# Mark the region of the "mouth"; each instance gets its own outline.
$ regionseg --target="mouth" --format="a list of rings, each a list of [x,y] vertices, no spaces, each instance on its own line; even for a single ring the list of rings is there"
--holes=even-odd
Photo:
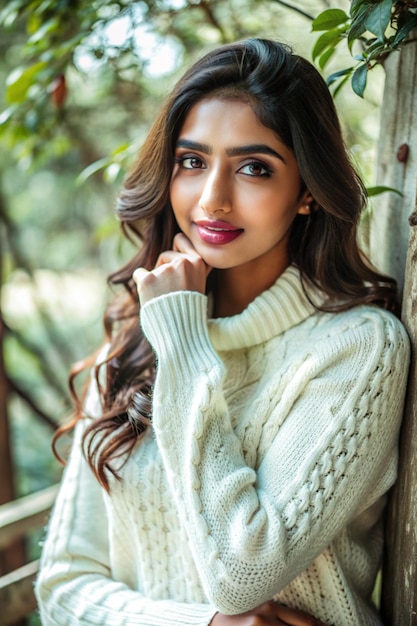
[[[200,220],[194,223],[201,239],[205,242],[214,245],[221,245],[226,244],[234,240],[241,235],[244,231],[243,229],[236,227],[226,222],[215,220]]]

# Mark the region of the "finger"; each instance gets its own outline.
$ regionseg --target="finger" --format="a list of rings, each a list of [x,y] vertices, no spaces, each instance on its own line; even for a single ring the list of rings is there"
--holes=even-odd
[[[179,252],[177,251],[172,250],[168,250],[163,252],[159,255],[159,256],[156,263],[155,268],[157,268],[163,265],[171,262],[176,258],[178,257]]]
[[[280,605],[277,605],[275,611],[275,615],[282,620],[287,624],[291,626],[326,626],[323,622],[309,614],[303,611]]]
[[[169,250],[160,254],[155,265],[155,270],[169,263],[172,263],[176,261],[180,261],[182,258],[187,257],[191,260],[196,261],[202,261],[206,269],[206,276],[210,273],[211,269],[198,254],[196,251],[188,251],[190,252]]]
[[[184,233],[179,233],[174,237],[173,244],[173,250],[183,253],[188,254],[194,254],[198,255],[198,254],[190,240]]]
[[[206,269],[206,277],[209,275],[213,268],[206,263],[199,254],[194,247],[192,243],[183,233],[179,233],[174,237],[173,244],[173,249],[175,251],[202,259]]]
[[[139,286],[144,278],[149,274],[149,271],[144,268],[141,267],[136,269],[133,273],[132,277],[136,285]]]

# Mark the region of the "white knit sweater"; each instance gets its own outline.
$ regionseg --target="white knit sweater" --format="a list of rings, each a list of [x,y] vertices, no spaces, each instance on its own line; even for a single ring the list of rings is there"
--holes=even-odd
[[[149,429],[122,470],[122,482],[112,480],[110,496],[98,484],[81,453],[79,427],[46,538],[36,590],[44,625],[153,626],[207,626],[216,612],[239,614],[271,598],[309,611],[329,625],[346,626],[381,624],[369,600],[380,558],[382,542],[380,519],[385,494],[396,477],[397,442],[408,364],[408,341],[402,325],[391,314],[374,307],[361,306],[335,315],[316,311],[304,295],[297,270],[290,266],[270,290],[263,293],[239,315],[207,321],[207,298],[197,292],[177,292],[156,298],[142,308],[141,324],[158,357],[158,372],[153,395],[153,430]],[[91,391],[88,411],[97,413],[97,398]]]

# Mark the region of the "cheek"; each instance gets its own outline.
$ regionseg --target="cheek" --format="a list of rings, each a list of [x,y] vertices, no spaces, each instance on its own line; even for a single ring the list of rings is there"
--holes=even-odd
[[[294,203],[294,198],[288,196],[280,197],[275,194],[260,195],[254,202],[246,202],[245,207],[245,218],[248,223],[265,233],[265,237],[269,237],[273,238],[280,234],[287,232],[290,228],[298,212],[298,203]]]
[[[182,185],[176,181],[171,184],[170,191],[170,201],[172,210],[177,223],[179,227],[182,231],[187,230],[187,224],[190,213],[190,204],[186,190]]]
[[[181,196],[180,195],[178,189],[178,184],[176,181],[172,181],[170,186],[169,195],[170,201],[174,214],[177,216],[178,209],[180,204],[179,200]]]
[[[265,190],[255,189],[253,190],[249,189],[239,196],[239,205],[243,212],[244,210],[248,218],[268,222],[273,225],[291,218],[292,214],[296,212],[294,196],[279,189],[271,189]]]
[[[176,179],[171,182],[170,189],[170,200],[174,213],[177,218],[181,216],[187,216],[196,204],[198,204],[199,194],[198,184],[188,180],[184,181],[180,179]]]
[[[170,197],[172,202],[180,203],[181,199],[187,197],[187,187],[184,183],[180,177],[175,177],[171,180],[170,191]]]

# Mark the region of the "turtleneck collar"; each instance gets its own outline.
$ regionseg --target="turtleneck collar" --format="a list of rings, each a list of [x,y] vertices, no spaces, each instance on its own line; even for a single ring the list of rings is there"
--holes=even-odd
[[[277,280],[273,286],[262,293],[250,303],[246,309],[237,315],[223,318],[209,319],[209,334],[215,350],[229,350],[249,347],[267,341],[302,322],[316,310],[310,302],[303,289],[299,270],[294,266],[289,266]],[[316,290],[309,288],[309,293],[316,304],[321,305],[324,301],[324,295]]]

